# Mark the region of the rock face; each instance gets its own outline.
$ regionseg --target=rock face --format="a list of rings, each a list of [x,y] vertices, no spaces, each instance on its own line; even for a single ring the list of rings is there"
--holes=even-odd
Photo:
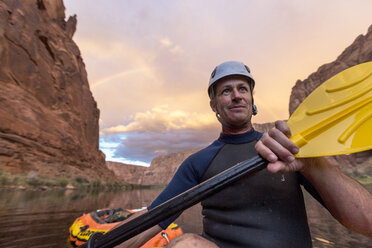
[[[107,168],[112,171],[116,176],[118,178],[122,181],[130,184],[143,185],[143,176],[145,172],[148,168],[146,167],[127,164],[117,162],[113,162],[107,161],[106,164]]]
[[[201,148],[196,149],[187,151],[174,153],[166,155],[159,156],[154,158],[151,163],[150,167],[144,172],[143,179],[143,185],[149,185],[153,184],[158,185],[164,185],[168,184],[171,178],[172,178],[179,166],[187,157],[201,149]]]
[[[95,178],[106,180],[114,177],[112,172],[106,169],[104,154],[98,149],[99,133],[98,127],[99,111],[89,88],[86,70],[77,45],[73,42],[72,37],[76,29],[76,16],[72,17],[65,21],[64,6],[62,0],[1,0],[0,5],[0,55],[1,61],[0,72],[0,167],[11,173],[27,173],[31,172],[51,177],[58,176],[71,176],[82,175],[90,179]]]
[[[173,176],[181,163],[189,156],[202,148],[186,151],[173,153],[156,157],[151,161],[150,167],[145,167],[125,164],[121,163],[113,162],[106,162],[106,166],[111,170],[112,170],[117,177],[124,182],[132,184],[141,185],[164,185],[168,184],[170,180]]]
[[[266,132],[268,131],[275,126],[275,123],[263,123],[261,124],[253,123],[253,128],[258,131],[261,132]]]
[[[365,62],[372,61],[372,26],[370,26],[366,35],[359,35],[352,44],[344,50],[344,52],[333,62],[320,66],[318,70],[310,75],[308,78],[302,81],[298,80],[292,90],[290,98],[289,111],[291,115],[301,102],[316,88],[322,83],[336,74],[347,68]],[[339,165],[344,171],[350,174],[355,172],[372,176],[372,150],[348,156],[340,156],[329,158],[335,165]]]

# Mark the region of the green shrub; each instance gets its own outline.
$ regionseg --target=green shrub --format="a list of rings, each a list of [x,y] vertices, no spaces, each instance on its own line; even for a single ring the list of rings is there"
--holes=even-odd
[[[74,182],[78,184],[89,184],[89,180],[88,180],[85,178],[81,176],[77,176],[76,178],[75,176]]]
[[[125,188],[125,185],[123,183],[116,181],[112,182],[109,182],[105,184],[106,189],[109,190],[119,190]]]
[[[5,174],[1,174],[0,177],[0,186],[4,186],[9,184],[10,182],[8,176]]]
[[[26,183],[31,186],[35,187],[43,185],[43,181],[41,179],[37,178],[30,178],[26,180]]]
[[[21,184],[21,176],[17,175],[16,174],[13,178],[12,183],[13,185],[17,185]]]
[[[365,174],[360,172],[361,171],[355,170],[354,170],[351,175],[354,179],[358,180],[363,179],[365,179],[369,176]]]
[[[46,179],[42,179],[41,182],[41,184],[49,187],[56,186],[56,182]]]
[[[92,181],[90,184],[91,187],[97,189],[103,187],[103,186],[100,180],[97,179],[97,180]]]
[[[68,180],[64,178],[57,178],[56,183],[56,185],[62,187],[66,187],[68,183]]]

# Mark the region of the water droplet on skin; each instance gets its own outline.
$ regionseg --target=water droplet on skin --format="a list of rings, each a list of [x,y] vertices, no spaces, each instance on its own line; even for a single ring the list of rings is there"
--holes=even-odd
[[[281,182],[284,182],[285,181],[285,177],[283,173],[281,179]]]

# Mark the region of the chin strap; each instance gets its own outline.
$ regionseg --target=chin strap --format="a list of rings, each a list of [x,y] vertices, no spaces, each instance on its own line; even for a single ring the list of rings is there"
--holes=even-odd
[[[253,104],[252,107],[252,115],[257,115],[258,111],[257,106]]]

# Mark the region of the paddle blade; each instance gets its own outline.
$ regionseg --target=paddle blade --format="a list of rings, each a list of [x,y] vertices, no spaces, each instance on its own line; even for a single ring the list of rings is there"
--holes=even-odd
[[[310,157],[327,156],[352,153],[372,149],[372,62],[367,62],[347,69],[339,73],[322,84],[309,95],[295,111],[287,122],[292,134],[291,140],[300,147],[300,151],[295,157]]]

